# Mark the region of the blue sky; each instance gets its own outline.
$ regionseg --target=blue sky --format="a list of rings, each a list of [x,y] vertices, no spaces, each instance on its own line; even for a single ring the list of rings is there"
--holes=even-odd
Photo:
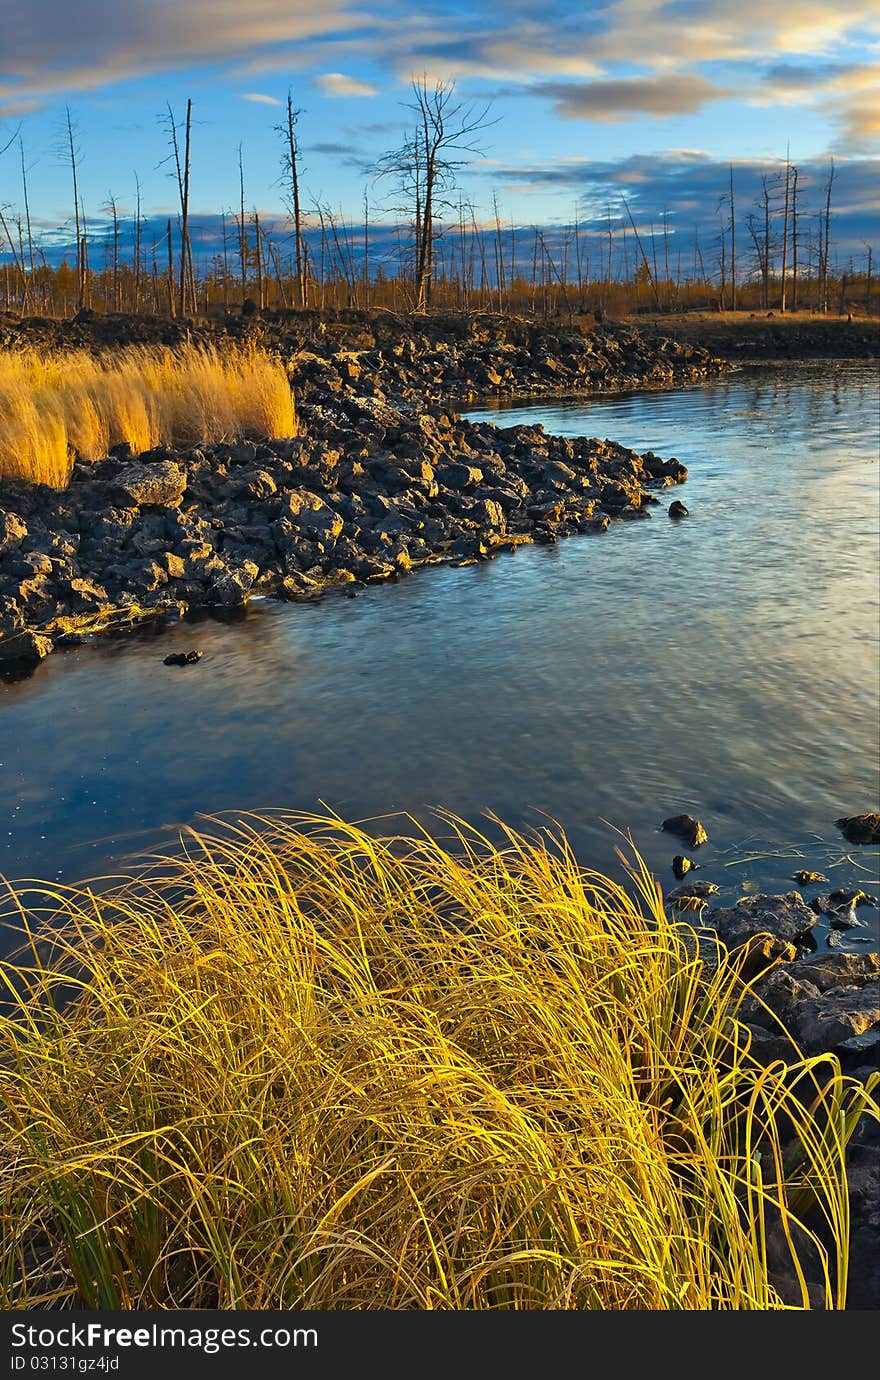
[[[462,175],[463,192],[488,219],[496,192],[503,217],[524,225],[570,222],[576,205],[599,234],[608,207],[624,196],[643,225],[667,213],[680,237],[713,215],[733,162],[744,215],[765,171],[776,169],[788,146],[801,171],[805,205],[819,202],[828,159],[836,159],[835,220],[838,242],[852,254],[880,240],[880,0],[618,0],[605,4],[547,0],[422,0],[135,0],[0,0],[0,148],[19,131],[25,144],[32,216],[48,244],[52,228],[70,220],[73,199],[60,147],[65,106],[69,104],[77,129],[82,197],[89,217],[97,218],[112,192],[124,212],[132,210],[137,173],[145,213],[161,217],[176,205],[161,117],[169,101],[180,117],[189,96],[194,104],[192,207],[194,222],[214,227],[213,212],[238,205],[238,144],[242,144],[248,203],[270,216],[281,211],[280,140],[275,132],[289,88],[299,108],[305,198],[359,219],[365,188],[375,217],[381,215],[389,190],[373,176],[375,161],[403,138],[410,78],[453,79],[462,98],[490,106],[493,123],[482,135],[482,153]],[[0,157],[0,206],[21,206],[18,144]]]

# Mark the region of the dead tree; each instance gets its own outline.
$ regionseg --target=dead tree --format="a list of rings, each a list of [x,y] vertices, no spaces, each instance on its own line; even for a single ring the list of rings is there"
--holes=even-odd
[[[299,183],[300,174],[299,159],[299,148],[295,129],[301,110],[294,109],[290,90],[287,99],[287,119],[285,125],[277,127],[277,132],[281,133],[285,140],[284,169],[290,180],[291,198],[291,207],[294,218],[294,232],[299,306],[304,309],[307,305],[307,286],[303,248],[303,230]]]
[[[171,221],[169,217],[166,228],[167,244],[167,299],[169,316],[173,317],[175,313],[174,296],[174,265]]]
[[[75,132],[69,106],[65,106],[65,117],[67,154],[71,171],[74,203],[74,215],[77,245],[76,267],[77,271],[77,291],[78,309],[82,310],[85,304],[86,288],[86,270],[84,262],[83,245],[82,213],[78,187],[77,154],[75,139]]]
[[[28,253],[27,258],[30,283],[35,281],[34,275],[35,269],[31,217],[30,215],[26,165],[22,138],[19,137],[21,164],[21,173]]]
[[[647,256],[626,199],[621,199],[634,234],[637,246],[642,258],[643,266],[653,291],[656,305],[660,308],[660,296],[655,276],[651,272]]]
[[[769,308],[769,302],[771,262],[771,196],[767,178],[765,175],[762,179],[762,192],[764,216],[764,247],[761,259],[762,265],[762,304],[765,309]]]
[[[181,316],[186,315],[188,295],[195,310],[195,288],[189,234],[189,198],[191,122],[192,102],[190,98],[187,102],[185,121],[185,140],[183,158],[180,149],[177,131],[177,125],[171,105],[167,104],[166,120],[171,148],[169,157],[173,159],[178,191],[180,211],[179,222],[181,238],[180,260],[178,284],[178,311]]]
[[[138,176],[135,171],[136,197],[136,202],[134,236],[134,309],[136,313],[140,310],[141,292],[142,252],[141,186]]]
[[[239,247],[241,290],[241,302],[243,307],[247,293],[247,268],[248,246],[245,211],[245,185],[244,180],[242,144],[238,146],[238,155],[240,182],[240,211],[238,220],[239,232]]]
[[[789,155],[787,150],[784,189],[783,228],[782,245],[780,295],[780,311],[784,314],[786,310],[786,284],[788,247],[789,239],[789,219],[791,184],[791,164]]]
[[[831,206],[832,188],[835,172],[833,157],[830,162],[829,174],[826,185],[826,192],[824,216],[824,235],[821,234],[822,224],[820,220],[820,276],[821,308],[822,314],[827,314],[828,306],[828,283]]]
[[[112,222],[112,299],[114,312],[118,312],[120,307],[119,258],[119,221],[118,206],[115,198],[111,191],[108,195],[107,209],[111,212]]]
[[[793,166],[792,171],[791,200],[791,228],[792,250],[792,271],[791,284],[792,288],[791,307],[794,313],[798,308],[798,209],[797,205],[798,191],[798,168]]]
[[[455,100],[455,81],[437,81],[431,87],[424,74],[412,82],[413,101],[406,105],[415,115],[415,125],[399,148],[383,156],[378,166],[379,175],[394,177],[412,216],[415,242],[413,277],[414,304],[417,312],[430,309],[434,274],[436,223],[439,211],[456,184],[458,172],[467,160],[466,155],[479,152],[478,133],[489,125],[488,106],[478,109],[471,104]]]
[[[261,229],[259,215],[255,207],[253,213],[255,241],[255,263],[257,275],[257,299],[260,310],[265,308],[265,298],[261,236]]]
[[[735,223],[735,211],[733,170],[732,163],[729,167],[730,248],[731,305],[734,312],[737,308],[737,275],[736,252]]]

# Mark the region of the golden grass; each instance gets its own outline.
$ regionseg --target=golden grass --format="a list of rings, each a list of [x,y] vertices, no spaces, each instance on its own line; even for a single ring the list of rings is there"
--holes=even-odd
[[[581,871],[562,840],[507,834],[501,849],[450,817],[456,848],[448,852],[426,835],[378,840],[337,818],[248,818],[190,838],[185,859],[97,890],[52,888],[10,894],[7,911],[31,936],[25,962],[2,965],[10,1011],[1,1021],[0,1302],[3,1307],[413,1309],[776,1309],[785,1306],[771,1283],[767,1253],[786,1256],[795,1277],[808,1257],[823,1277],[821,1305],[845,1304],[848,1214],[843,1150],[869,1098],[830,1055],[762,1068],[750,1055],[737,1012],[746,987],[723,949],[717,971],[695,948],[692,930],[666,917],[656,885],[642,867],[636,899],[608,879]],[[804,1277],[791,1308],[811,1306]]]
[[[137,454],[159,445],[187,446],[246,438],[285,437],[296,433],[294,405],[287,377],[280,361],[258,347],[230,344],[221,350],[213,346],[186,345],[175,348],[135,346],[96,356],[84,350],[52,353],[30,348],[0,351],[0,477],[17,477],[58,487],[67,485],[74,459],[96,460],[106,455],[111,446],[127,441]]]

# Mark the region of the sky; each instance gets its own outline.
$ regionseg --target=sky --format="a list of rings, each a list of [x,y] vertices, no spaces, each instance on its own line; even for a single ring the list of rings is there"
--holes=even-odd
[[[831,158],[835,163],[834,232],[837,251],[858,260],[880,244],[880,0],[480,0],[108,0],[0,0],[0,151],[0,208],[22,209],[21,147],[23,143],[32,221],[44,247],[69,242],[73,197],[63,148],[67,107],[75,127],[81,194],[89,221],[100,222],[111,194],[124,215],[131,215],[139,179],[143,211],[155,231],[176,208],[176,186],[168,160],[167,108],[182,120],[188,98],[193,99],[192,216],[194,235],[207,251],[216,245],[219,212],[238,206],[240,145],[249,205],[277,224],[283,213],[280,125],[289,90],[297,110],[304,199],[359,222],[366,193],[372,219],[393,218],[393,189],[375,173],[380,157],[401,143],[412,117],[407,105],[414,75],[456,84],[456,98],[487,114],[477,153],[461,172],[460,186],[482,220],[493,215],[493,194],[504,221],[552,227],[578,219],[599,238],[609,213],[621,217],[623,198],[642,227],[665,219],[680,246],[699,223],[708,245],[733,165],[740,216],[754,209],[762,175],[774,175],[788,152],[799,170],[804,212],[818,211]]]

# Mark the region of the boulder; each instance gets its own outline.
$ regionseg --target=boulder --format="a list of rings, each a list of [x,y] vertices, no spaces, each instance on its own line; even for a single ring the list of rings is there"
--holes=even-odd
[[[187,478],[186,473],[180,466],[172,461],[165,460],[150,464],[134,463],[122,467],[114,476],[108,489],[111,501],[125,507],[137,507],[152,506],[173,507],[179,503],[186,489]]]
[[[26,629],[0,636],[0,665],[13,665],[27,663],[35,663],[46,657],[52,650],[52,640],[31,630]]]
[[[757,934],[769,934],[784,942],[802,946],[809,943],[811,933],[819,918],[807,907],[797,890],[784,895],[758,895],[741,899],[732,907],[711,909],[704,917],[703,923],[716,931],[729,948],[744,943]]]
[[[880,845],[880,813],[870,812],[853,816],[836,819],[836,825],[843,833],[848,842],[864,845]]]
[[[833,1051],[845,1041],[872,1029],[880,1022],[880,994],[875,983],[872,987],[849,988],[837,988],[813,998],[806,999],[797,1005],[790,1017],[793,1036],[805,1054],[815,1054]]]
[[[673,817],[669,817],[662,822],[661,827],[663,831],[671,832],[685,839],[691,848],[698,847],[707,842],[708,836],[701,822],[687,813]]]
[[[464,464],[451,463],[440,466],[436,471],[436,477],[440,485],[447,489],[457,492],[473,489],[483,481],[483,472],[478,468]]]
[[[304,490],[287,492],[282,505],[280,519],[286,519],[312,539],[322,540],[329,539],[335,540],[342,532],[345,520],[338,513],[315,494]]]
[[[259,574],[259,567],[253,562],[244,560],[241,564],[228,567],[220,573],[212,577],[210,584],[210,593],[213,601],[225,606],[242,604],[246,602]]]
[[[17,549],[28,534],[28,529],[26,524],[16,513],[0,508],[0,554],[6,554]]]

